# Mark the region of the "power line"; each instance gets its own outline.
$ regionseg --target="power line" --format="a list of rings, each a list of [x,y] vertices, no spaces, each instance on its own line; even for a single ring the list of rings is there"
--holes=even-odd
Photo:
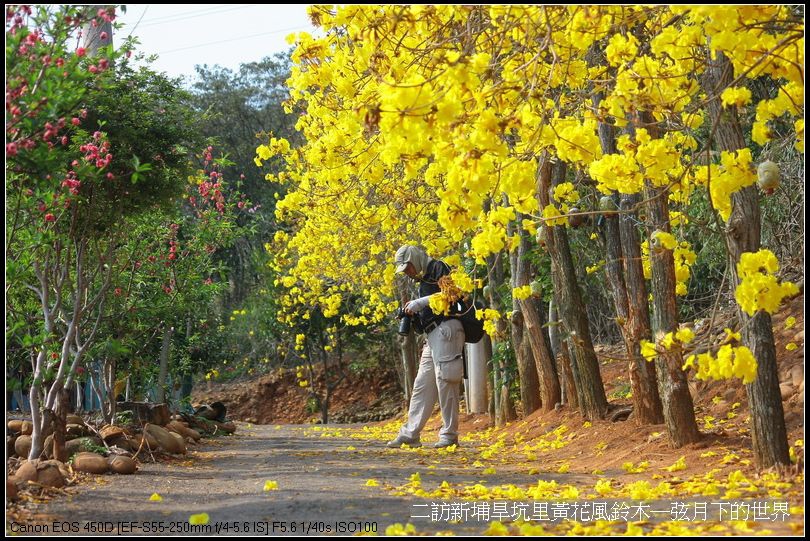
[[[127,38],[131,37],[133,33],[141,22],[147,11],[148,11],[149,5],[147,5],[137,22],[135,24],[130,31]]]
[[[197,10],[169,15],[146,20],[143,25],[145,27],[171,23],[201,17],[219,14],[257,6],[255,5],[243,5],[239,6],[225,5],[217,7],[213,7],[206,10]]]
[[[306,30],[299,27],[293,27],[291,28],[283,29],[266,32],[235,38],[200,44],[170,50],[157,53],[159,55],[163,55],[186,50],[214,45],[239,41],[252,38],[284,32],[289,32],[297,30]]]

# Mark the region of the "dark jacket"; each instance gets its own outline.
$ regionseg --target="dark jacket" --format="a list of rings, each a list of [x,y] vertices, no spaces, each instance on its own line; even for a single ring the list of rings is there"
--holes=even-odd
[[[438,279],[451,273],[450,266],[439,260],[430,259],[427,268],[420,281],[419,286],[419,298],[440,292],[440,288],[438,284]],[[416,324],[416,330],[420,332],[424,332],[425,328],[433,322],[440,322],[447,318],[441,315],[434,314],[428,305],[418,313],[414,321]]]

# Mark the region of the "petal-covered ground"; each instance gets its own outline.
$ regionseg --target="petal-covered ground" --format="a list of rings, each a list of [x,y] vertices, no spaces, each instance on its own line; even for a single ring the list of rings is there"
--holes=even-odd
[[[749,535],[802,534],[804,521],[803,474],[756,474],[740,449],[720,453],[717,445],[681,451],[667,450],[661,435],[634,452],[599,436],[615,427],[614,423],[544,425],[530,419],[500,429],[474,429],[485,417],[466,416],[464,424],[468,428],[457,448],[388,449],[383,444],[397,433],[398,421],[374,426],[241,425],[237,435],[206,443],[181,461],[145,465],[135,476],[101,476],[93,483],[70,488],[68,498],[57,498],[33,508],[40,524],[51,525],[54,520],[76,522],[83,534],[100,525],[113,533],[282,534],[484,534],[563,534],[588,535],[615,533],[667,535]],[[431,440],[435,419],[425,433],[422,441]]]

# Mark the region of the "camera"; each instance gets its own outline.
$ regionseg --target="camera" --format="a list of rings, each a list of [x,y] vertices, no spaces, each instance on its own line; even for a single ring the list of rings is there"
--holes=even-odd
[[[400,320],[398,330],[398,334],[405,336],[409,334],[411,329],[412,320],[412,316],[407,314],[401,306],[396,314],[396,318]]]

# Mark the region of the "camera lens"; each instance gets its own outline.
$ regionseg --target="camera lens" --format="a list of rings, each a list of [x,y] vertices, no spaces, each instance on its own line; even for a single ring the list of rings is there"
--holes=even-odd
[[[399,324],[398,333],[404,336],[410,334],[411,322],[411,316],[405,315],[403,314],[400,320]]]

